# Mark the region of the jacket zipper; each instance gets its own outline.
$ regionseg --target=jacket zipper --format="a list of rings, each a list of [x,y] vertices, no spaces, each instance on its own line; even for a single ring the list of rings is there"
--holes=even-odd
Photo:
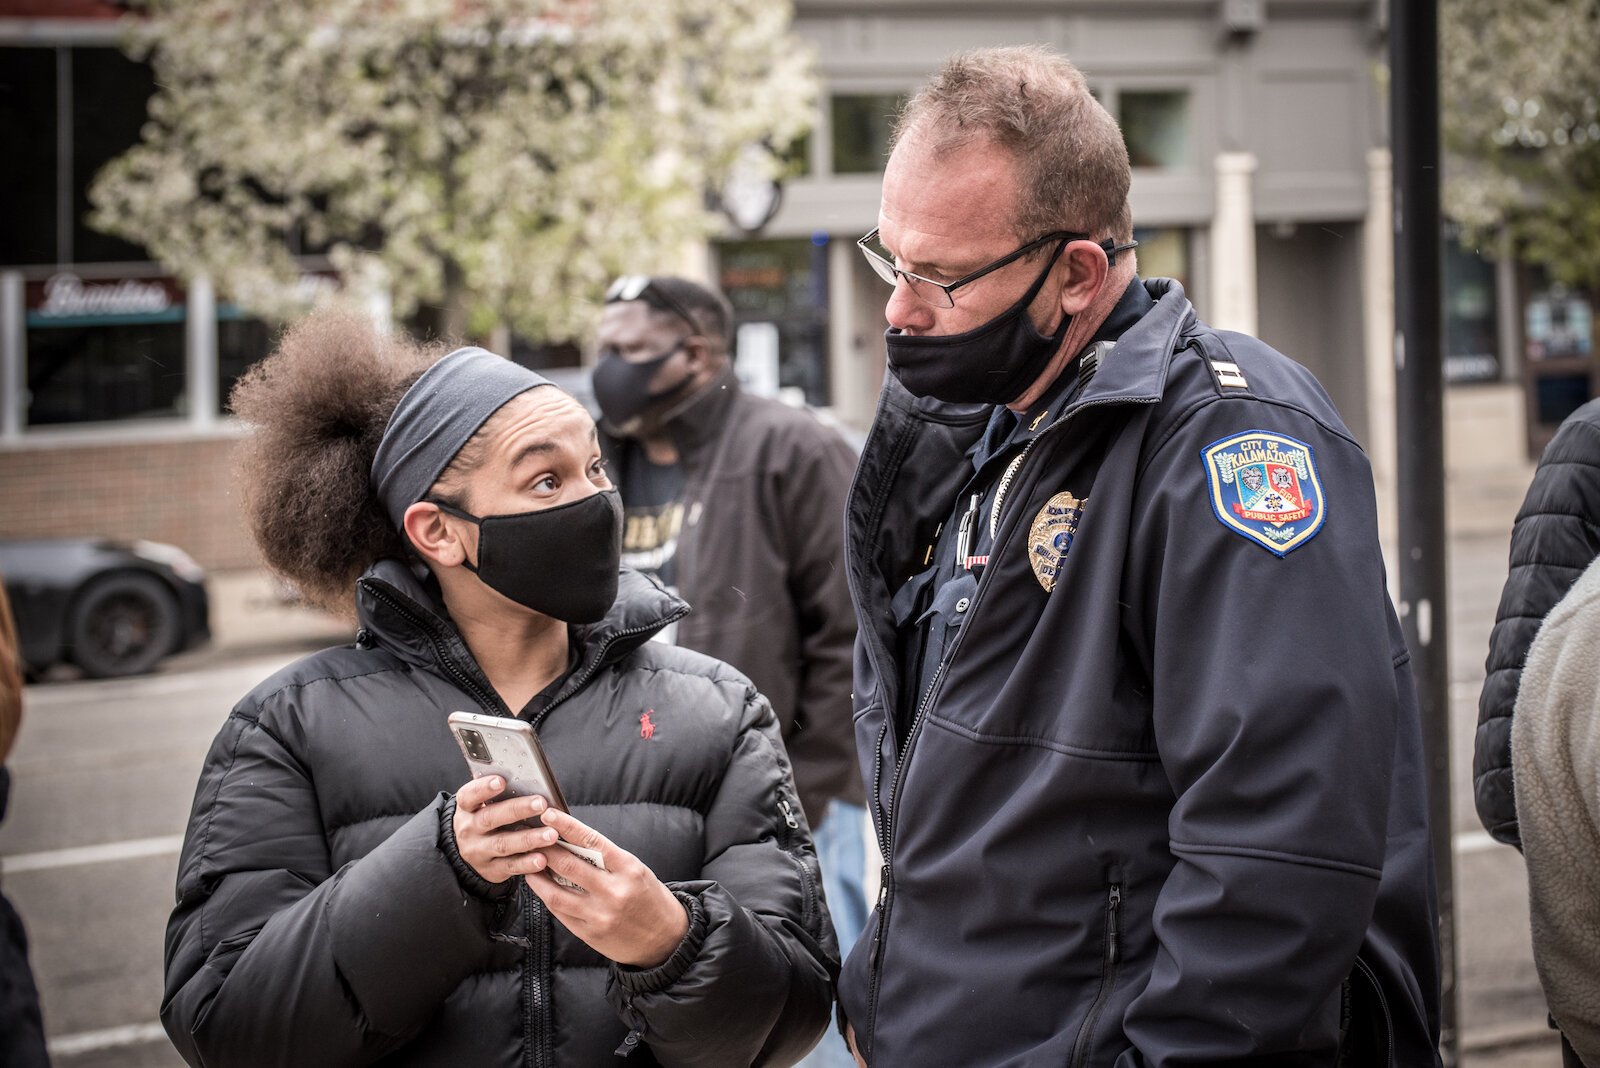
[[[530,1026],[529,1040],[526,1047],[525,1064],[530,1068],[549,1068],[553,1063],[549,996],[545,988],[545,978],[550,966],[550,926],[544,922],[542,903],[533,895],[519,888],[518,897],[523,900],[524,922],[531,938],[524,955],[528,978],[524,988],[524,1018]]]
[[[858,1041],[864,1041],[863,1050],[870,1054],[875,1041],[876,1016],[881,975],[880,965],[887,939],[886,934],[894,897],[892,872],[895,827],[903,782],[922,723],[947,666],[953,660],[970,628],[963,625],[947,650],[919,704],[909,727],[904,745],[899,751],[892,781],[893,800],[885,811],[882,840],[883,862],[880,870],[881,884],[876,910],[877,918],[870,961],[867,1033],[863,1038],[858,1030]],[[1079,413],[1089,408],[1115,404],[1144,405],[1154,404],[1158,398],[1105,398],[1084,402],[1070,409],[1026,445],[1021,456],[1025,457],[1048,436],[1064,427]],[[881,808],[881,744],[875,763],[874,803]],[[972,618],[988,585],[980,581],[973,595],[967,618]],[[1020,475],[1024,465],[1019,461],[1015,472]],[[886,715],[892,717],[894,710],[885,708]]]
[[[1086,1061],[1095,1026],[1113,987],[1120,956],[1120,921],[1119,912],[1122,899],[1121,883],[1112,883],[1108,890],[1105,908],[1104,952],[1100,987],[1080,1028],[1071,1061],[1072,1068],[1080,1068]]]
[[[366,587],[377,599],[426,633],[433,647],[437,661],[459,687],[473,697],[485,711],[508,715],[510,711],[498,695],[483,686],[459,665],[449,653],[436,623],[421,616],[372,583]]]
[[[803,901],[801,919],[802,927],[815,934],[817,910],[816,903],[817,893],[813,879],[803,860],[793,852],[795,834],[801,826],[793,807],[786,798],[779,798],[779,807],[787,829],[781,836],[781,849],[795,866],[802,885]]]
[[[613,633],[603,641],[576,681],[563,693],[532,718],[531,723],[535,728],[557,707],[578,694],[597,673],[607,651],[620,640],[649,633],[678,621],[688,614],[690,610],[686,604],[651,624]]]
[[[868,1037],[866,1050],[869,1054],[874,1040],[879,987],[881,979],[881,961],[886,941],[886,930],[892,902],[892,861],[893,835],[904,771],[907,765],[925,713],[960,640],[967,630],[963,627],[945,658],[940,662],[920,702],[908,730],[904,750],[896,766],[893,786],[895,798],[888,811],[883,863],[880,872],[880,889],[876,908],[877,916],[870,962]]]

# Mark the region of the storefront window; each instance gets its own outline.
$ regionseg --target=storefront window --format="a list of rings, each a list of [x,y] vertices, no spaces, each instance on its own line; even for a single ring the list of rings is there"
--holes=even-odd
[[[1189,166],[1189,93],[1181,90],[1145,91],[1125,90],[1118,94],[1119,118],[1133,168],[1180,169]]]
[[[127,279],[111,282],[90,282],[66,272],[26,286],[26,425],[34,426],[182,416],[186,408],[185,309],[181,294],[170,280]]]
[[[257,319],[249,318],[231,305],[219,305],[218,310],[217,341],[218,363],[218,401],[221,412],[231,414],[229,400],[233,387],[249,367],[269,353],[276,333],[272,325]]]
[[[1593,351],[1592,312],[1587,301],[1562,287],[1556,286],[1535,294],[1526,305],[1525,327],[1527,357],[1533,361],[1589,357]]]
[[[179,321],[93,326],[53,327],[27,330],[28,426],[181,416],[185,389],[184,324]]]
[[[0,169],[0,264],[56,263],[56,196],[55,169],[52,164],[57,138],[56,49],[31,47],[0,48],[0,143],[9,146],[13,162],[19,153],[43,155],[43,159],[25,166],[9,165]]]
[[[833,95],[831,108],[832,124],[833,173],[838,174],[867,174],[882,173],[887,159],[888,147],[895,117],[907,98],[902,94]]]
[[[829,403],[827,348],[827,238],[723,242],[718,245],[719,283],[734,309],[735,329],[750,324],[771,324],[776,330],[777,383],[781,387],[801,390],[807,403],[820,406]],[[771,380],[770,369],[759,369],[753,376],[755,380]],[[758,339],[771,334],[763,329],[747,332],[744,337]],[[765,353],[738,353],[762,359]]]
[[[1590,376],[1586,373],[1536,377],[1534,384],[1534,408],[1536,422],[1549,427],[1557,426],[1576,410],[1590,399]]]
[[[1134,236],[1138,244],[1136,251],[1139,273],[1143,278],[1168,277],[1175,279],[1187,288],[1189,276],[1189,230],[1182,228],[1135,228]]]
[[[1447,381],[1454,383],[1496,381],[1501,377],[1497,347],[1496,284],[1494,265],[1473,251],[1458,244],[1455,228],[1447,226],[1444,261],[1445,324],[1445,372]]]
[[[149,65],[131,60],[115,47],[0,47],[0,141],[27,164],[0,168],[0,263],[19,265],[146,260],[146,254],[138,247],[90,228],[88,190],[94,176],[105,164],[138,142],[154,83]],[[71,161],[70,173],[63,172],[57,164],[64,158]],[[60,122],[62,111],[70,109],[70,122]]]
[[[154,77],[149,65],[129,59],[118,49],[106,47],[73,48],[71,58],[74,105],[72,122],[73,198],[74,225],[70,261],[79,263],[143,261],[149,258],[140,247],[92,228],[86,223],[92,208],[87,194],[95,174],[106,164],[139,142],[143,124],[147,121],[147,103],[154,90]]]
[[[1529,297],[1524,306],[1525,361],[1523,370],[1529,396],[1529,435],[1530,455],[1536,455],[1563,420],[1592,397],[1596,370],[1594,359],[1593,309],[1588,300],[1562,285],[1550,282],[1537,267],[1530,269]]]

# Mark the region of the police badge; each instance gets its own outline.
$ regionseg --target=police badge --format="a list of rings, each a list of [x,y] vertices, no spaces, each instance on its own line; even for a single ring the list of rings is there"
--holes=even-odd
[[[1036,516],[1031,525],[1028,541],[1029,561],[1036,578],[1047,593],[1053,590],[1066,556],[1073,542],[1086,500],[1079,500],[1070,493],[1063,492],[1050,498]]]
[[[1209,495],[1215,515],[1224,526],[1281,557],[1310,540],[1320,530],[1325,518],[1325,500],[1310,445],[1284,435],[1255,429],[1222,439],[1205,447],[1201,454],[1208,480]]]

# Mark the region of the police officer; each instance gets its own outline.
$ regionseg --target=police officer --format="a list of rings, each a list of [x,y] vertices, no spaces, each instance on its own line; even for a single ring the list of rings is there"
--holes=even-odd
[[[894,289],[886,310],[889,375],[848,502],[847,561],[860,629],[854,694],[858,744],[885,861],[879,903],[841,978],[842,1011],[858,1057],[873,1065],[1437,1064],[1438,966],[1421,737],[1405,647],[1385,590],[1369,463],[1308,372],[1257,340],[1206,326],[1173,280],[1139,280],[1127,197],[1131,171],[1119,131],[1070,62],[1041,48],[1007,48],[954,56],[903,112],[886,172],[878,228],[860,242],[870,264]]]

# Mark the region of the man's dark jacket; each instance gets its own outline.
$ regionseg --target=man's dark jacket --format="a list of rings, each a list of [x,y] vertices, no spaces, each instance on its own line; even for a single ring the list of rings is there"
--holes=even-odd
[[[842,535],[845,498],[855,466],[855,454],[842,437],[807,411],[743,392],[729,369],[673,413],[664,428],[677,449],[684,472],[684,519],[675,561],[677,588],[693,610],[678,626],[677,643],[730,664],[749,677],[778,714],[805,812],[815,826],[834,797],[859,805],[863,802],[850,719],[851,661],[855,627],[844,570]],[[630,475],[620,441],[606,443],[613,478],[627,498]]]
[[[891,630],[890,595],[925,560],[926,546],[971,467],[963,458],[993,410],[915,399],[890,378],[850,493],[847,536],[851,586],[862,625],[856,670],[857,739],[886,861],[884,896],[840,977],[841,1006],[873,1068],[936,1065],[1026,1066],[1333,1065],[1348,1008],[1347,1064],[1437,1065],[1436,915],[1421,739],[1407,652],[1385,589],[1369,463],[1310,374],[1260,342],[1201,324],[1176,282],[1146,283],[1156,305],[1119,340],[1085,390],[1035,442],[1007,488],[989,563],[905,738],[891,713],[906,697]],[[1322,495],[1322,528],[1283,557],[1225,525],[1214,511],[1202,449],[1250,430],[1281,434],[1309,445]],[[1051,593],[1037,577],[1029,556],[1065,552]],[[1084,501],[1075,532],[1062,536],[1062,493]]]
[[[1474,799],[1481,822],[1495,839],[1520,848],[1510,748],[1512,718],[1524,661],[1542,621],[1600,552],[1600,399],[1577,408],[1562,424],[1542,455],[1512,530],[1507,581],[1501,595],[1486,664],[1486,678],[1480,697],[1474,756]]]
[[[644,577],[625,570],[619,600],[603,623],[575,630],[578,663],[547,707],[532,716],[573,813],[648,864],[690,909],[690,933],[666,964],[644,971],[613,966],[567,932],[519,880],[513,897],[496,900],[453,852],[448,816],[468,769],[445,724],[451,710],[510,715],[431,595],[403,565],[385,560],[358,584],[362,631],[355,646],[325,650],[295,663],[256,687],[228,717],[205,762],[179,867],[178,903],[167,930],[163,1023],[180,1053],[192,1065],[332,1065],[549,1066],[618,1064],[614,1052],[632,1037],[630,1065],[793,1064],[828,1024],[834,951],[809,834],[800,818],[773,714],[745,677],[701,655],[646,640],[685,607]]]

